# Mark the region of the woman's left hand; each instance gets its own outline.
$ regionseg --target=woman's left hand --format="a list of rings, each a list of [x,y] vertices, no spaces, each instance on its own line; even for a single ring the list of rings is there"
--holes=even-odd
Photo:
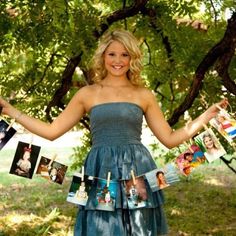
[[[221,109],[226,109],[229,104],[228,100],[229,99],[225,98],[223,99],[219,102],[214,104],[207,109],[207,112],[209,116],[209,119],[213,118],[218,114]]]

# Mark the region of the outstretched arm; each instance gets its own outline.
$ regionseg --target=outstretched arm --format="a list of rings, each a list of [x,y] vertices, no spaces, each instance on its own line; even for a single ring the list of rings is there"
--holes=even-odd
[[[22,112],[18,110],[9,103],[0,97],[0,107],[2,107],[2,113],[14,119],[24,127],[31,132],[42,137],[50,140],[54,140],[68,131],[77,123],[78,123],[81,118],[84,114],[85,110],[83,102],[83,92],[78,91],[71,100],[63,112],[51,123],[47,123],[35,118],[29,116]]]
[[[211,106],[203,113],[198,117],[192,121],[187,124],[183,127],[176,130],[172,130],[168,123],[165,119],[163,114],[153,94],[149,93],[148,96],[148,105],[145,114],[146,120],[148,125],[154,134],[166,147],[171,148],[175,147],[191,138],[209,122],[209,120],[216,116],[220,109],[216,106],[225,107],[229,104],[228,103],[227,99],[224,99],[218,103]]]

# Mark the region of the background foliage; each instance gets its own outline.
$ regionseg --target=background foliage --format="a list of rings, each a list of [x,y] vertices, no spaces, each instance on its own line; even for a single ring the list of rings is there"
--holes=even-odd
[[[193,118],[200,114],[204,109],[224,96],[229,99],[232,111],[235,111],[235,101],[236,87],[235,83],[236,69],[235,50],[236,34],[235,3],[231,0],[194,1],[186,0],[119,0],[115,1],[81,0],[39,0],[35,1],[23,0],[7,0],[0,3],[0,40],[1,44],[0,73],[0,94],[11,99],[12,103],[29,114],[44,120],[52,121],[57,114],[62,110],[73,95],[80,87],[90,83],[89,63],[99,39],[107,29],[124,28],[133,32],[139,39],[141,48],[144,56],[143,63],[143,77],[150,88],[154,91],[166,117],[173,128],[177,128],[186,122],[183,115],[186,111]],[[80,164],[83,156],[90,144],[89,133],[84,140],[84,148],[75,149],[75,155],[78,159],[74,165]],[[84,116],[77,128],[83,128],[89,131],[89,118]]]

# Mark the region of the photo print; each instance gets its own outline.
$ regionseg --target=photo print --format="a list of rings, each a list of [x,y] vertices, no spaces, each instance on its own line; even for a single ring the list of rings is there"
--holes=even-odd
[[[174,184],[175,183],[180,181],[179,174],[179,173],[174,163],[169,163],[165,165],[163,169],[165,178],[166,180],[167,185],[169,185],[169,186]],[[160,184],[159,185],[160,187]]]
[[[96,199],[96,209],[99,210],[109,211],[113,211],[115,210],[115,206],[117,193],[118,185],[118,181],[112,180],[108,181],[104,179],[97,179]]]
[[[41,148],[40,146],[32,145],[28,144],[30,143],[20,142],[19,140],[17,147],[14,157],[11,167],[10,172],[8,173],[12,174],[31,179],[34,173],[34,172],[38,157]]]
[[[16,130],[12,127],[12,123],[10,126],[6,121],[3,120],[0,120],[0,150],[4,147],[9,140],[13,137],[16,132]]]
[[[174,163],[168,163],[162,168],[153,170],[145,174],[147,180],[152,191],[154,192],[165,188],[179,181],[180,181],[178,169],[176,167]]]
[[[204,154],[206,158],[209,163],[214,161],[218,159],[222,156],[226,154],[226,151],[218,140],[211,128],[208,129],[200,134],[194,138],[194,140],[204,153]]]
[[[206,162],[206,158],[204,153],[198,145],[194,144],[192,144],[192,145],[187,148],[189,149],[187,149],[177,157],[175,161],[176,165],[180,172],[182,174],[186,176],[190,175],[194,169],[200,165],[200,164],[204,164]]]
[[[85,175],[78,174],[73,176],[71,185],[67,197],[67,201],[74,204],[85,206],[87,202],[89,193],[93,182],[94,177]]]
[[[134,179],[126,180],[124,181],[126,193],[128,204],[129,209],[133,209],[142,208],[146,206],[147,204],[147,193],[145,181],[143,177],[142,176],[140,177],[136,177],[134,181]]]
[[[39,163],[36,173],[41,175],[42,177],[51,181],[55,183],[62,184],[68,167],[67,166],[55,161],[54,158],[50,159],[46,157],[42,156]]]
[[[211,119],[209,123],[230,143],[236,141],[236,120],[230,116],[226,110],[222,109],[221,109],[219,113],[212,119]]]

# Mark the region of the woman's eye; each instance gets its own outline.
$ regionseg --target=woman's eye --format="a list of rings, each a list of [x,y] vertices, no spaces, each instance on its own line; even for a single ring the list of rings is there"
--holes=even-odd
[[[114,56],[116,54],[112,53],[107,54],[110,56]]]
[[[128,57],[130,55],[127,53],[122,54],[123,57]]]

